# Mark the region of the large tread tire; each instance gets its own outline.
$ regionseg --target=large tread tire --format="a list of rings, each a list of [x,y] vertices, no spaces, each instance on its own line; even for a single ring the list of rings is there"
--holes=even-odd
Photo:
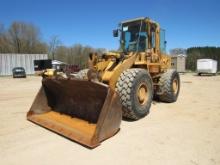
[[[116,85],[116,90],[119,94],[121,103],[122,103],[123,117],[130,120],[137,120],[145,116],[149,113],[149,108],[150,110],[153,94],[153,89],[152,80],[150,74],[144,69],[134,68],[132,69],[128,69],[123,72],[120,76]],[[146,85],[147,93],[146,101],[142,104],[140,103],[138,99],[137,92],[141,84],[145,84]]]
[[[166,71],[168,72],[163,73],[161,77],[160,76],[159,85],[159,91],[163,94],[161,94],[158,96],[160,101],[164,102],[171,103],[176,101],[178,97],[180,88],[180,79],[179,75],[177,71],[173,69],[170,69]],[[176,81],[178,85],[177,84],[177,89],[174,89],[173,86],[173,82]]]
[[[78,79],[88,79],[87,72],[88,74],[89,69],[83,69],[81,70],[77,73],[75,77]]]

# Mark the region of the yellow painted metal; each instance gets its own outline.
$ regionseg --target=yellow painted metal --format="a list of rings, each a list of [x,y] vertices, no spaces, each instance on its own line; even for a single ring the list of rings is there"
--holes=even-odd
[[[146,61],[137,61],[133,64],[136,65],[146,65],[146,67],[149,63]]]
[[[108,67],[111,62],[109,59],[108,61],[104,61],[98,62],[96,66],[95,65],[95,69],[99,70],[97,71],[102,71],[106,69]]]
[[[127,58],[122,61],[118,64],[111,70],[109,69],[116,63],[114,62],[109,63],[108,67],[107,67],[102,76],[102,81],[107,82],[108,82],[109,86],[113,89],[114,89],[117,81],[121,73],[127,69],[131,68],[133,64],[134,64],[137,57],[137,53],[130,53],[127,57]]]
[[[110,62],[107,67],[106,70],[109,70],[115,62],[116,61],[110,61]]]
[[[138,88],[136,96],[138,97],[138,100],[141,105],[143,105],[147,102],[148,98],[148,94],[147,87],[145,83],[141,83]]]
[[[117,65],[114,70],[114,72],[111,77],[109,81],[109,84],[110,88],[114,89],[119,77],[122,72],[132,67],[134,63],[136,58],[137,58],[137,54],[136,53],[132,54],[134,53],[130,53],[130,55],[126,60],[122,61],[120,65]]]
[[[104,71],[103,75],[102,76],[102,81],[105,82],[109,82],[110,79],[114,72],[112,71]]]
[[[173,81],[172,86],[174,93],[177,94],[179,86],[179,85],[178,81],[179,82],[176,77]]]
[[[160,60],[160,64],[159,62],[161,70],[161,71],[165,71],[169,68],[171,68],[171,59],[168,55],[162,54]]]
[[[56,69],[46,69],[46,72],[43,73],[44,75],[50,77],[54,76],[55,70]]]
[[[155,39],[155,47],[153,51],[153,52],[157,54],[160,54],[160,25],[154,21],[149,18],[147,18],[146,17],[145,22],[147,25],[147,29],[146,29],[148,34],[148,38],[152,38],[152,35],[154,35]],[[148,48],[152,48],[153,46],[151,42],[148,42]],[[155,33],[152,33],[153,32]]]
[[[106,56],[113,56],[117,58],[120,58],[120,53],[116,52],[110,52],[106,53]]]

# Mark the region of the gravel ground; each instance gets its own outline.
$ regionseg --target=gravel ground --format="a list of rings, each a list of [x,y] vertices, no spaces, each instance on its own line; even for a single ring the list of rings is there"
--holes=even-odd
[[[98,147],[92,150],[86,148],[80,145],[54,133],[36,125],[26,120],[26,112],[28,111],[41,84],[41,78],[30,76],[26,79],[14,79],[7,77],[0,77],[0,164],[4,165],[25,164],[47,165],[86,164],[100,164],[111,165],[115,164],[166,165],[220,165],[220,76],[204,76],[200,77],[189,74],[185,74],[181,76],[181,90],[179,98],[177,102],[172,104],[153,102],[150,113],[147,117],[135,122],[122,121],[120,132],[113,137],[105,141]]]

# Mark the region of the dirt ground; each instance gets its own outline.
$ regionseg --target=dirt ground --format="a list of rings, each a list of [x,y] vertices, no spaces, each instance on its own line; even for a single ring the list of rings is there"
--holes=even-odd
[[[172,104],[153,102],[150,113],[147,117],[135,122],[122,121],[120,132],[113,137],[105,141],[98,147],[92,150],[86,148],[65,138],[36,125],[26,120],[26,113],[29,109],[36,94],[39,89],[41,77],[29,77],[26,79],[14,79],[7,77],[0,77],[0,164],[4,165],[15,164],[53,165],[78,164],[100,164],[111,165],[115,164],[166,165],[220,165],[220,76],[206,76],[200,77],[189,74],[181,75],[181,91],[177,102]]]

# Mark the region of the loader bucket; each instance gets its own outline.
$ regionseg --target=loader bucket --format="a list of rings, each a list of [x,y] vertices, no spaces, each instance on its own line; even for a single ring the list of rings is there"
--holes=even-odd
[[[106,85],[101,84],[84,80],[59,79],[43,78],[42,82],[42,86],[39,91],[27,115],[27,119],[46,128],[91,148],[98,146],[100,142],[114,135],[119,129],[122,117],[121,104],[118,96],[116,92],[111,89]]]

